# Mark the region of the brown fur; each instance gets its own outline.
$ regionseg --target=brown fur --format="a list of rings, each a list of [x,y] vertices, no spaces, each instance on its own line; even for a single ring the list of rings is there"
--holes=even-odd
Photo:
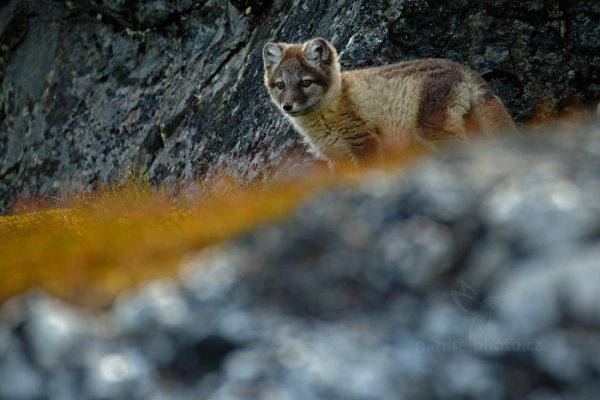
[[[473,133],[490,132],[498,132],[510,130],[514,130],[515,126],[508,112],[496,96],[495,97],[491,91],[482,96],[481,101],[475,104],[470,112],[466,117],[466,122],[468,125],[468,131]]]
[[[450,68],[450,65],[445,65],[437,66],[439,60],[423,61],[423,64],[431,65],[424,80],[422,90],[422,96],[419,103],[419,110],[417,126],[423,136],[429,140],[435,140],[441,135],[448,135],[449,132],[444,131],[444,127],[446,119],[446,111],[452,98],[457,85],[462,79],[462,75],[458,68]]]
[[[263,53],[265,68],[265,83],[273,101],[295,125],[318,155],[330,160],[350,158],[357,161],[379,154],[390,146],[408,144],[412,142],[431,142],[463,137],[471,131],[491,133],[515,128],[507,111],[482,78],[466,66],[444,59],[426,59],[409,61],[380,67],[340,72],[335,48],[323,39],[317,38],[301,44],[266,44]]]

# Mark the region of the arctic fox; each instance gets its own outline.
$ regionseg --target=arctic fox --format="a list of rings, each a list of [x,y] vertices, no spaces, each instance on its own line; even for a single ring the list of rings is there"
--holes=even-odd
[[[464,138],[468,132],[489,133],[514,129],[515,125],[508,112],[483,79],[468,67],[446,59],[420,59],[379,67],[341,72],[335,48],[325,39],[315,38],[301,44],[268,43],[263,47],[264,82],[272,100],[291,121],[317,155],[330,161],[351,160],[357,162],[380,154],[390,148],[417,142],[433,143],[452,138]]]

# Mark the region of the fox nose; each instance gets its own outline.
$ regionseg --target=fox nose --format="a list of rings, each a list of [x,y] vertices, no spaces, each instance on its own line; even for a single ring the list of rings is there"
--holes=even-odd
[[[287,103],[283,105],[283,109],[286,111],[291,111],[293,107],[293,105],[288,103]]]

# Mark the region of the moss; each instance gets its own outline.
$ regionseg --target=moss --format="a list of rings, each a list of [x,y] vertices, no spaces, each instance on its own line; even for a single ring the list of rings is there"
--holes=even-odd
[[[0,271],[3,277],[0,281],[0,301],[32,288],[40,287],[62,298],[78,304],[94,308],[107,306],[121,291],[146,280],[176,274],[179,259],[188,254],[243,233],[258,225],[285,217],[302,202],[320,190],[339,184],[350,184],[364,174],[351,166],[341,167],[339,175],[332,176],[327,169],[320,169],[298,181],[245,188],[241,188],[225,176],[202,182],[195,190],[204,194],[203,199],[166,195],[161,188],[152,187],[145,171],[137,166],[132,166],[128,175],[121,185],[70,199],[70,208],[49,210],[26,214],[0,217]],[[411,150],[381,161],[381,168],[397,168],[399,164],[411,159],[420,152]]]
[[[122,290],[144,280],[175,274],[177,262],[181,256],[241,233],[260,223],[282,217],[319,186],[316,181],[265,190],[238,190],[235,196],[214,196],[210,199],[196,203],[188,203],[165,196],[158,190],[152,190],[142,171],[133,168],[128,186],[110,190],[80,199],[71,208],[44,211],[0,218],[0,252],[2,279],[0,283],[0,301],[33,287],[40,287],[70,301],[92,307],[104,307]],[[213,185],[224,185],[215,181]]]

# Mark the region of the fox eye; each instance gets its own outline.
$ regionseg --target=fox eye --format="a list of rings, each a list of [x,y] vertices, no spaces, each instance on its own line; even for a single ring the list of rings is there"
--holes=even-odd
[[[282,82],[277,82],[275,85],[278,89],[283,90],[285,86],[286,85]]]
[[[304,87],[308,87],[312,85],[314,81],[306,79],[301,81],[301,85]]]

